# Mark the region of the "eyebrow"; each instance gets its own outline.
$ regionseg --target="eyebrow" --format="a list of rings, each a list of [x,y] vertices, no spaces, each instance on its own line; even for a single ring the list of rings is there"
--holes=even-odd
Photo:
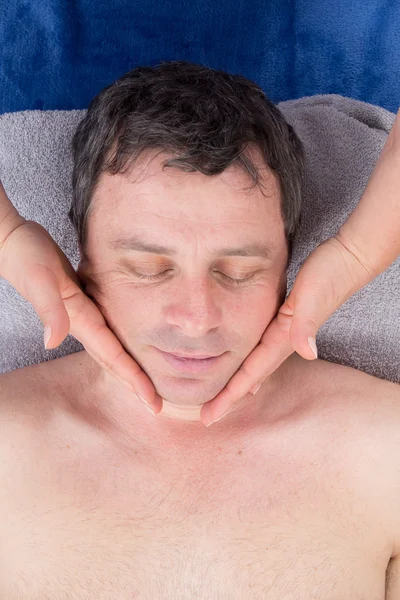
[[[178,251],[174,248],[146,242],[135,235],[127,237],[123,237],[110,241],[109,246],[116,251],[128,252],[133,251],[174,256],[178,255]],[[272,247],[267,244],[248,244],[238,247],[224,247],[215,249],[214,256],[232,256],[255,257],[261,257],[265,259],[271,259],[274,253]]]

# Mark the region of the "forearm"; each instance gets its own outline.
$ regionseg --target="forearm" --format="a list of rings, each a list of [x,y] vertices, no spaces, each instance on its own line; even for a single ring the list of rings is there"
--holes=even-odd
[[[26,220],[21,216],[13,205],[10,201],[0,180],[0,250],[3,243],[7,237],[17,226]]]
[[[336,237],[354,253],[366,269],[377,275],[389,267],[400,254],[400,108],[395,121],[358,205],[340,229]]]

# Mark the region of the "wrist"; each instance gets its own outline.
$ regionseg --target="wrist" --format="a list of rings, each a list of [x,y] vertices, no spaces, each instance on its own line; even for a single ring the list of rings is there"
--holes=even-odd
[[[352,274],[353,279],[357,282],[357,286],[364,285],[379,274],[371,259],[370,255],[363,242],[356,234],[354,230],[347,221],[333,237],[341,245],[348,255],[350,259],[349,268]]]
[[[20,215],[13,205],[0,222],[0,252],[7,239],[12,232],[18,227],[25,223],[26,223],[26,219]]]

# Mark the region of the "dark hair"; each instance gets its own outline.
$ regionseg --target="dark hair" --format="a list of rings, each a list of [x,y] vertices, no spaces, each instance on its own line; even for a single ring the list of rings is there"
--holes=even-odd
[[[81,253],[85,255],[88,218],[91,211],[91,202],[96,185],[103,170],[113,174],[126,172],[143,152],[156,148],[172,156],[163,162],[163,167],[177,167],[185,171],[198,171],[206,175],[220,174],[233,163],[240,165],[253,179],[252,189],[256,185],[262,186],[257,167],[246,153],[247,145],[256,144],[268,166],[278,176],[281,192],[281,214],[284,224],[290,261],[293,235],[300,219],[301,199],[305,161],[303,144],[277,107],[269,100],[259,86],[246,78],[185,61],[163,61],[159,65],[138,67],[128,72],[93,98],[85,116],[79,124],[73,138],[73,201],[68,215],[77,231]]]

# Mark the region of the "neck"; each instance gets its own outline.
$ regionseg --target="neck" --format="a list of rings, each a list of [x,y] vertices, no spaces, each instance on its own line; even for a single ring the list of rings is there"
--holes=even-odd
[[[189,451],[198,443],[206,447],[212,442],[213,448],[217,442],[225,443],[227,439],[239,438],[260,425],[261,420],[265,420],[266,407],[271,408],[273,399],[279,400],[279,369],[268,377],[255,395],[249,394],[235,405],[229,414],[209,427],[205,427],[200,418],[201,405],[183,406],[164,401],[162,411],[157,415],[151,414],[137,397],[99,366],[85,350],[79,362],[81,370],[77,377],[85,391],[76,401],[78,410],[84,414],[89,421],[102,427],[113,438],[124,445],[137,446],[138,442],[167,448],[176,447],[181,453],[185,446]]]

